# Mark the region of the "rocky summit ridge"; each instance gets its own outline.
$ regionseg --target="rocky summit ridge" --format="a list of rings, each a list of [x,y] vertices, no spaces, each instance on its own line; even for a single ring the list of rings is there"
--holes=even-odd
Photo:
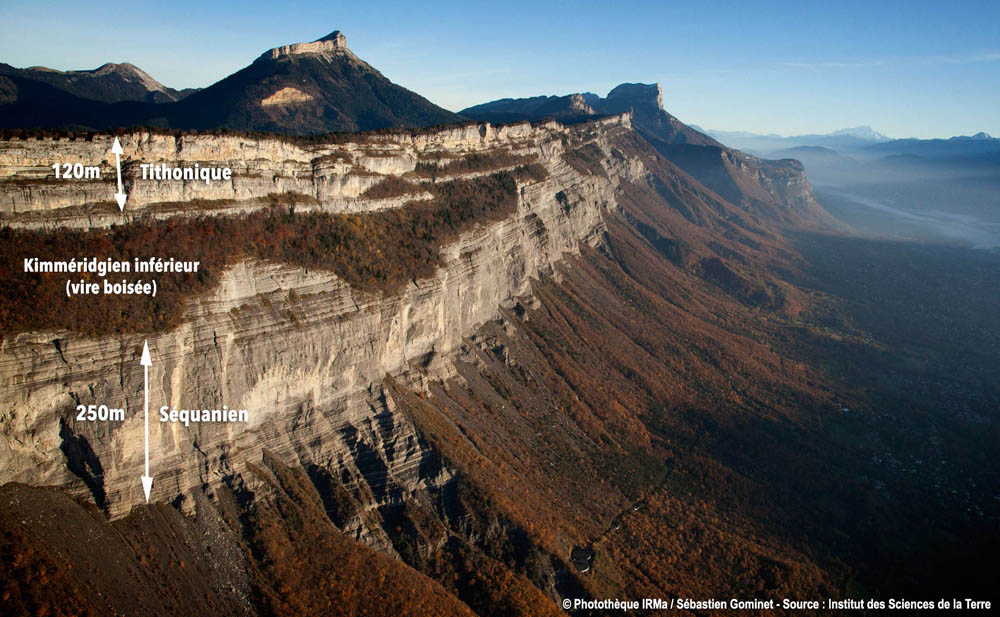
[[[262,54],[261,58],[277,59],[290,56],[311,54],[331,56],[340,53],[353,55],[348,48],[346,36],[338,30],[312,42],[306,43],[297,43],[273,48]]]

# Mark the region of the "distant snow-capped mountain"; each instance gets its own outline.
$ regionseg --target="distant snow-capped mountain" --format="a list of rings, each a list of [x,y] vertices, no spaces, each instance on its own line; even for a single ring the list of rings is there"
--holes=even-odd
[[[875,142],[890,141],[889,137],[877,131],[866,125],[849,128],[839,129],[828,134],[828,136],[849,136]]]

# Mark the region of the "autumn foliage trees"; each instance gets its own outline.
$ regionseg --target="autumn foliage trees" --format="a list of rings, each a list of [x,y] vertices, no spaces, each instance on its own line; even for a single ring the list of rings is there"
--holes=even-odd
[[[536,156],[515,154],[507,150],[500,150],[482,153],[473,153],[462,157],[449,160],[441,158],[419,162],[416,166],[415,172],[419,176],[430,178],[435,178],[439,175],[457,175],[480,172],[484,172],[513,167],[534,164],[537,160]]]
[[[409,203],[401,208],[365,214],[297,213],[285,204],[246,215],[144,221],[100,231],[24,231],[5,228],[0,231],[0,332],[66,329],[95,335],[131,331],[159,331],[181,323],[185,299],[211,290],[226,267],[240,259],[253,258],[334,272],[355,288],[367,291],[394,291],[412,279],[431,275],[439,265],[441,247],[475,225],[500,220],[517,208],[517,182],[514,172],[500,172],[489,175],[428,185],[434,199]],[[96,275],[25,274],[22,260],[33,257],[55,261],[94,257],[128,261],[153,257],[202,262],[197,273],[159,275],[157,296],[120,296],[66,297],[65,278],[75,276],[91,282],[101,282]],[[150,276],[132,274],[123,277],[131,281]]]

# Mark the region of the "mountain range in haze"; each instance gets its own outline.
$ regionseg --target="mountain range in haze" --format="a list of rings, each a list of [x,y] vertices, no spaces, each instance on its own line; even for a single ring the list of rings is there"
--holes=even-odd
[[[804,142],[835,138],[843,138],[874,142],[889,141],[890,138],[866,125],[840,129],[824,134],[806,134],[785,137],[775,133],[761,134],[745,131],[726,131],[697,127],[700,131],[726,138],[735,139],[763,139],[786,140],[797,142]]]
[[[897,154],[909,154],[931,158],[942,158],[1000,152],[1000,140],[982,132],[969,136],[956,136],[945,139],[920,139],[916,138],[892,139],[868,126],[839,129],[825,134],[811,134],[788,136],[773,134],[758,134],[741,131],[706,130],[695,127],[727,145],[762,156],[772,157],[778,152],[800,147],[821,147],[870,159]]]
[[[989,248],[1000,244],[1000,212],[997,208],[997,192],[1000,187],[1000,140],[982,132],[969,136],[957,136],[945,139],[891,139],[867,126],[862,126],[828,133],[784,137],[774,134],[762,135],[745,132],[707,131],[715,138],[729,146],[752,152],[765,159],[792,159],[801,163],[822,204],[834,217],[859,231],[885,237]]]

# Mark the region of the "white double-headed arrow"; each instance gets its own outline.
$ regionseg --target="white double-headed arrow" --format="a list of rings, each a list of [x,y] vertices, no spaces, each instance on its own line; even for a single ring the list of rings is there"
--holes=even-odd
[[[121,170],[121,163],[120,158],[123,153],[123,150],[117,137],[116,136],[111,152],[116,156],[117,180],[117,191],[114,196],[122,212],[128,196],[123,189]]]
[[[151,364],[151,360],[147,341],[144,341],[144,346],[140,363],[144,368],[144,401],[145,423],[145,470],[144,474],[141,478],[146,501],[148,503],[153,480],[150,475],[149,464],[149,402],[148,375],[148,371]]]

